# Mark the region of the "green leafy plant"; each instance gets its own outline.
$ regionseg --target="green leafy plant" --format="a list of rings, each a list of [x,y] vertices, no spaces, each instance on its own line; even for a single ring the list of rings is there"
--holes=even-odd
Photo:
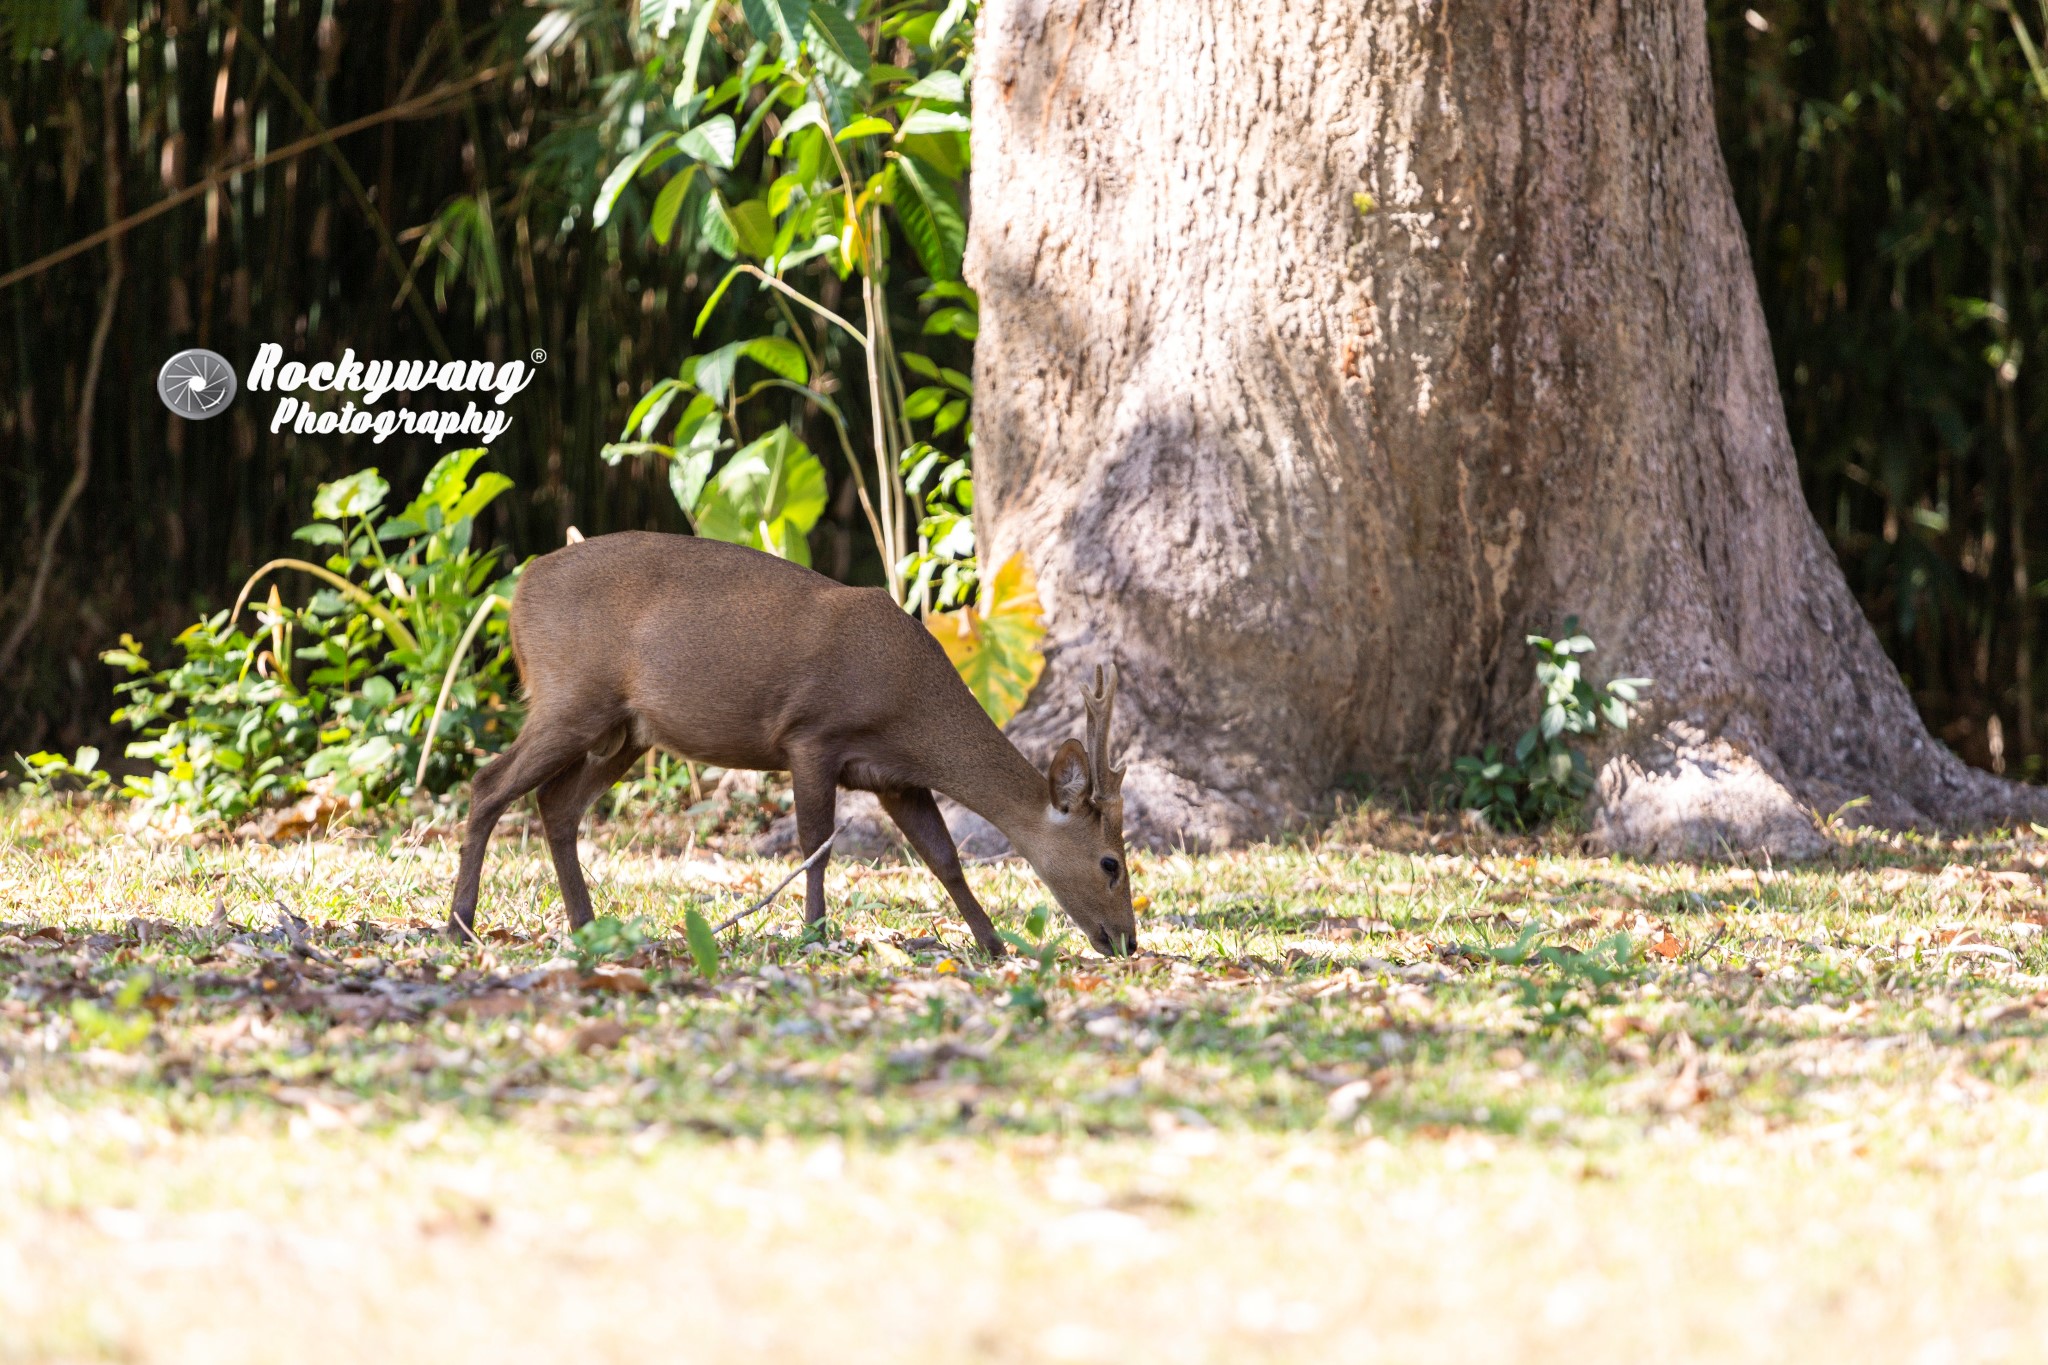
[[[97,768],[100,752],[95,746],[81,746],[72,759],[57,753],[42,751],[24,756],[16,754],[16,762],[22,768],[21,788],[27,795],[46,800],[61,789],[96,793],[107,787],[112,782],[109,774]]]
[[[1743,217],[1804,492],[1880,642],[1910,680],[1927,726],[1976,764],[2038,783],[2048,753],[2047,632],[2041,631],[2045,486],[2038,476],[2048,379],[2039,351],[2048,333],[2048,287],[2035,254],[2048,235],[2048,9],[2035,0],[1956,0],[1938,5],[1752,6],[1749,0],[1711,0],[1707,7],[1721,142]]]
[[[709,981],[715,979],[719,972],[722,956],[713,927],[704,915],[694,907],[687,910],[685,916],[685,940],[698,973]]]
[[[980,577],[974,526],[974,486],[971,472],[973,384],[964,372],[940,365],[926,355],[907,353],[901,357],[904,367],[928,382],[905,398],[903,416],[913,422],[930,422],[930,439],[913,441],[901,454],[900,470],[908,496],[921,500],[922,514],[917,527],[917,547],[901,562],[906,598],[928,613],[962,607],[973,600]],[[964,283],[941,281],[926,291],[922,301],[936,305],[925,325],[927,332],[956,334],[970,339],[978,333],[978,297]],[[958,428],[963,449],[953,454],[934,444]]]
[[[963,355],[978,334],[978,299],[960,279],[968,150],[967,77],[975,7],[964,0],[749,1],[734,11],[715,0],[678,0],[652,9],[638,39],[653,77],[593,206],[599,224],[626,210],[635,184],[651,192],[646,231],[729,263],[695,323],[699,336],[716,321],[746,334],[685,362],[643,396],[605,458],[654,457],[668,462],[670,489],[697,532],[808,562],[806,539],[827,506],[827,474],[804,440],[806,424],[819,419],[830,432],[883,561],[883,575],[898,603],[927,612],[967,607],[979,589],[971,469],[973,387]],[[929,354],[904,349],[894,299],[914,304]],[[834,393],[854,391],[866,398],[865,459]],[[1036,668],[1035,641],[1021,656],[1008,650],[981,656],[982,668]],[[762,432],[747,405],[784,405],[783,421]]]
[[[511,485],[499,474],[470,475],[484,450],[453,452],[434,465],[417,496],[394,516],[382,512],[390,487],[370,468],[318,488],[313,522],[295,532],[296,539],[331,550],[325,560],[275,559],[252,575],[233,609],[207,617],[176,637],[182,661],[157,670],[130,636],[101,657],[135,676],[117,689],[126,701],[113,717],[142,735],[126,752],[156,764],[154,773],[127,778],[124,792],[151,807],[182,809],[198,822],[239,817],[259,806],[289,801],[314,785],[370,805],[420,791],[441,792],[468,778],[482,759],[511,741],[518,723],[504,614],[516,574],[501,574],[499,557],[472,547],[474,516]],[[255,627],[242,627],[242,610],[258,583],[285,569],[321,584],[304,604],[287,606],[276,585],[254,605]]]
[[[587,974],[601,964],[631,957],[654,940],[656,936],[645,923],[637,919],[624,919],[606,916],[596,918],[574,931],[570,938],[569,949],[581,971]]]
[[[136,972],[128,977],[106,1006],[84,998],[72,1000],[70,1014],[75,1034],[83,1045],[121,1052],[133,1051],[148,1038],[154,1027],[154,1015],[141,1004],[153,979],[149,972]]]
[[[473,320],[479,324],[505,301],[504,274],[488,192],[452,198],[427,226],[413,260],[412,275],[404,289],[410,291],[421,268],[430,261],[434,262],[433,293],[437,309],[446,313],[450,286],[459,282],[467,286],[472,299]]]
[[[1050,1002],[1045,990],[1053,975],[1060,943],[1065,932],[1051,932],[1052,920],[1050,908],[1042,901],[1033,906],[1026,918],[1023,935],[1009,930],[999,930],[1000,937],[1033,966],[1030,973],[1013,984],[1008,999],[1009,1005],[1032,1018],[1041,1020],[1046,1016]]]
[[[703,800],[703,770],[691,762],[663,751],[653,750],[601,798],[613,819],[632,809],[679,805],[687,809]]]
[[[995,575],[981,580],[976,601],[947,612],[932,612],[925,617],[928,629],[937,638],[969,688],[998,726],[1006,723],[1022,705],[1043,668],[1043,655],[1038,646],[1045,632],[1035,578],[1022,554],[1013,555]]]
[[[1611,986],[1638,975],[1639,965],[1631,936],[1625,932],[1612,933],[1584,951],[1541,943],[1546,930],[1540,923],[1527,924],[1514,942],[1503,947],[1460,945],[1461,952],[1510,966],[1530,968],[1515,981],[1521,1005],[1530,1012],[1539,1030],[1552,1031],[1569,1025],[1573,1020],[1584,1018],[1593,1005],[1614,1003]]]
[[[1537,651],[1535,677],[1542,704],[1538,722],[1523,733],[1509,753],[1491,744],[1480,755],[1461,757],[1452,765],[1456,805],[1478,811],[1498,827],[1522,829],[1552,821],[1576,811],[1592,787],[1591,767],[1578,744],[1605,727],[1617,732],[1626,731],[1638,700],[1652,685],[1648,678],[1620,678],[1598,686],[1586,679],[1581,661],[1597,648],[1590,638],[1578,632],[1578,617],[1567,617],[1562,638],[1527,635],[1526,642]]]

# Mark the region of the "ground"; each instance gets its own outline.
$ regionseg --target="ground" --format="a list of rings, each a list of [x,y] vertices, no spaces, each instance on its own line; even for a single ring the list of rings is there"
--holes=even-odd
[[[899,862],[833,864],[829,932],[805,935],[794,896],[728,932],[708,977],[684,941],[687,910],[717,921],[765,893],[793,864],[715,853],[632,811],[594,831],[584,853],[606,929],[565,945],[552,873],[530,829],[508,823],[488,867],[480,954],[439,937],[455,856],[443,821],[283,844],[140,842],[101,810],[0,805],[0,1360],[1251,1360],[2036,1359],[2048,1334],[2048,913],[2037,837],[1944,841],[1839,832],[1828,860],[1796,868],[1634,863],[1581,856],[1570,837],[1489,841],[1367,808],[1297,842],[1217,855],[1133,855],[1145,956],[1106,963],[1069,935],[1044,962],[980,960],[931,877]],[[1000,921],[1016,932],[1045,892],[1020,863],[969,869]]]

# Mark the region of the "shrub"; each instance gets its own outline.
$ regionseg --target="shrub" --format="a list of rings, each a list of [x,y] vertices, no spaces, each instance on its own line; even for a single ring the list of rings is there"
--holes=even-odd
[[[323,563],[275,559],[251,576],[234,608],[197,622],[176,638],[181,662],[157,670],[131,636],[101,657],[136,676],[117,689],[126,700],[113,718],[142,735],[126,752],[155,763],[155,773],[126,779],[125,792],[153,808],[180,807],[201,822],[236,818],[262,804],[287,802],[315,784],[373,805],[420,791],[439,793],[467,779],[482,759],[511,741],[518,724],[504,612],[517,573],[502,574],[498,554],[471,548],[475,514],[511,485],[501,474],[469,476],[483,449],[454,452],[435,464],[417,497],[395,516],[382,515],[389,487],[373,467],[320,487],[314,501],[315,520],[294,537],[332,550]],[[304,605],[288,606],[274,584],[254,605],[255,629],[242,629],[243,606],[258,583],[285,568],[322,583]],[[465,635],[473,634],[474,666],[452,682],[426,763],[420,761],[430,722]]]
[[[1592,771],[1584,753],[1574,741],[1593,736],[1603,724],[1617,732],[1627,729],[1636,702],[1652,683],[1646,678],[1621,678],[1597,687],[1585,678],[1580,660],[1596,650],[1590,638],[1578,632],[1578,617],[1568,617],[1560,640],[1530,634],[1525,640],[1538,652],[1535,674],[1543,705],[1538,722],[1519,737],[1510,754],[1503,755],[1497,745],[1489,745],[1480,756],[1460,757],[1453,766],[1455,804],[1479,812],[1496,827],[1524,829],[1574,813],[1592,787]]]

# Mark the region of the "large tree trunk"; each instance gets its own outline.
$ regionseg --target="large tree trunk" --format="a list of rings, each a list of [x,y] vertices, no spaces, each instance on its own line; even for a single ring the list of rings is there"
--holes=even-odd
[[[1612,848],[1657,853],[1761,848],[1789,857],[1819,846],[1812,815],[1868,796],[1860,817],[1895,823],[1960,823],[2043,809],[2037,794],[1968,769],[1928,736],[1802,501],[1750,263],[1715,136],[1701,0],[1528,4],[985,0],[975,79],[975,198],[969,273],[982,294],[977,440],[986,557],[1024,549],[1037,567],[1050,625],[1048,675],[1012,731],[1029,748],[1079,730],[1076,682],[1099,660],[1122,664],[1130,817],[1151,838],[1224,842],[1284,826],[1349,770],[1412,779],[1530,723],[1535,707],[1526,635],[1577,614],[1600,647],[1595,670],[1652,676],[1656,704],[1601,772],[1594,828]]]

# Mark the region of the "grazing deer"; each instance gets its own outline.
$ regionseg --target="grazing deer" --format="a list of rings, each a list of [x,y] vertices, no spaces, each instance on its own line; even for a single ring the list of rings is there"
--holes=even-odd
[[[577,858],[577,827],[587,807],[653,745],[711,766],[791,772],[799,842],[808,857],[833,833],[837,787],[872,791],[956,903],[982,950],[1001,956],[1004,944],[969,887],[933,793],[941,791],[993,823],[1038,873],[1077,928],[1106,956],[1134,952],[1137,937],[1122,831],[1121,769],[1108,761],[1115,672],[1087,693],[1088,743],[1066,740],[1043,775],[1004,737],[961,680],[938,642],[882,590],[847,587],[793,563],[744,547],[697,537],[630,532],[587,539],[542,557],[526,567],[511,610],[512,646],[527,695],[528,717],[515,743],[476,775],[448,931],[460,941],[471,941],[486,843],[506,807],[533,789],[572,929],[591,922],[591,901]],[[805,915],[813,923],[825,916],[825,857],[808,868]]]

